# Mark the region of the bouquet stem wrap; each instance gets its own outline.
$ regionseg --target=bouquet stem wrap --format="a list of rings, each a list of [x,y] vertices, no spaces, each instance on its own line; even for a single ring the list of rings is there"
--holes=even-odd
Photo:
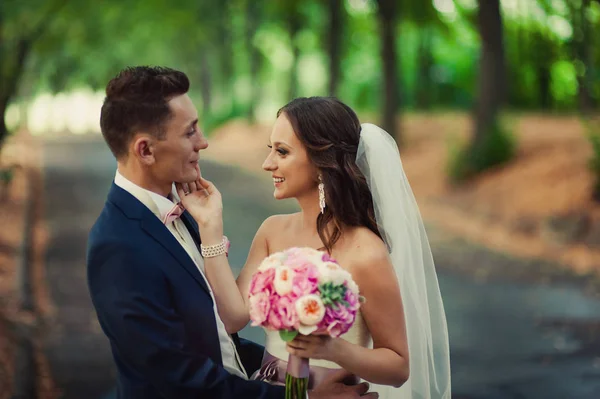
[[[286,378],[286,399],[307,399],[307,394],[309,378],[309,359],[289,354]]]

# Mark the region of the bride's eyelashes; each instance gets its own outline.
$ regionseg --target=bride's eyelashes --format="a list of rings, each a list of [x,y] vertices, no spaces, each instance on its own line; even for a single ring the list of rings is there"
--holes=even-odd
[[[282,148],[277,148],[276,150],[280,155],[284,156],[288,154],[288,151]],[[267,145],[268,148],[271,149],[274,147],[271,145]]]

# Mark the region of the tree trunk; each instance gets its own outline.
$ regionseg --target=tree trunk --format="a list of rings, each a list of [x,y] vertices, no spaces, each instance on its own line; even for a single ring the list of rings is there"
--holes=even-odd
[[[7,108],[4,104],[0,104],[0,152],[2,148],[5,141],[8,136],[8,131],[5,120],[6,108]]]
[[[291,7],[288,19],[288,26],[290,39],[292,47],[293,57],[292,64],[289,77],[288,102],[297,97],[298,93],[298,63],[300,54],[300,50],[297,44],[296,36],[300,28],[301,23],[297,8],[298,7]]]
[[[475,134],[473,138],[473,150],[476,151],[484,140],[487,132],[495,125],[498,112],[505,99],[505,66],[502,27],[502,20],[499,0],[478,0],[479,8],[478,21],[481,40],[481,52],[478,89],[478,99],[475,114]]]
[[[49,4],[44,17],[41,18],[39,24],[33,27],[29,33],[21,32],[21,35],[14,39],[7,38],[3,35],[4,31],[4,23],[5,15],[3,15],[0,6],[0,113],[0,151],[8,135],[8,130],[6,126],[5,119],[6,111],[11,100],[17,92],[21,78],[25,68],[26,60],[31,50],[33,44],[44,32],[49,24],[62,7],[66,6],[67,0],[58,0]],[[15,47],[9,45],[9,40],[15,40]]]
[[[233,38],[231,22],[230,1],[228,0],[221,0],[219,7],[220,13],[220,22],[217,29],[218,33],[218,43],[216,49],[220,63],[219,78],[220,76],[220,88],[223,93],[225,93],[225,97],[233,102],[235,101],[235,97],[231,93],[235,74],[233,58]]]
[[[329,85],[328,92],[330,96],[336,96],[340,77],[343,29],[344,22],[343,21],[343,0],[328,0],[329,10],[329,18],[330,22],[329,27],[328,45],[329,59]]]
[[[593,81],[593,77],[591,73],[592,69],[592,53],[593,43],[591,43],[590,31],[591,29],[590,23],[586,17],[586,13],[590,6],[590,0],[582,0],[580,6],[579,10],[575,11],[577,18],[580,31],[575,40],[575,58],[580,61],[583,66],[582,70],[577,71],[578,95],[578,100],[579,108],[582,113],[587,114],[592,111],[595,106],[595,102],[591,93],[591,89]]]
[[[202,113],[203,120],[209,118],[211,114],[212,98],[212,89],[210,67],[208,60],[210,52],[205,52],[205,54],[200,60],[200,86],[201,94],[203,102],[203,115]]]
[[[548,111],[552,106],[552,96],[550,91],[551,77],[551,73],[549,65],[539,65],[537,74],[538,86],[539,99],[540,103],[542,109]]]
[[[13,52],[7,52],[6,49],[10,47],[3,42],[4,38],[0,36],[0,56],[3,64],[1,65],[0,86],[0,150],[9,133],[5,122],[5,114],[11,100],[17,91],[19,82],[25,68],[25,62],[31,48],[31,40],[24,38],[20,38]]]
[[[253,0],[248,0],[246,4],[246,45],[249,57],[250,80],[250,89],[251,91],[249,104],[247,110],[247,118],[252,124],[255,120],[255,106],[260,102],[260,88],[259,75],[261,60],[261,55],[257,48],[253,45],[253,39],[258,28],[259,10],[259,4]]]
[[[398,76],[397,69],[397,59],[395,38],[396,18],[396,0],[378,0],[378,14],[380,27],[381,41],[381,55],[383,67],[383,115],[382,126],[400,145],[401,141],[400,133],[396,128],[395,118],[399,105]]]
[[[416,106],[421,109],[429,109],[432,104],[432,95],[433,87],[431,77],[431,69],[433,65],[433,57],[431,49],[431,38],[432,36],[430,30],[426,28],[422,28],[420,31],[419,44],[417,58]]]

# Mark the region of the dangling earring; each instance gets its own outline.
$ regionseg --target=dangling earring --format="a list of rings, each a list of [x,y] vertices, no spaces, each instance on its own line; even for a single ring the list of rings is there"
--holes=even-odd
[[[319,203],[321,214],[323,214],[326,205],[325,202],[324,183],[323,183],[321,175],[319,174],[318,178],[319,182],[318,186],[319,196]]]

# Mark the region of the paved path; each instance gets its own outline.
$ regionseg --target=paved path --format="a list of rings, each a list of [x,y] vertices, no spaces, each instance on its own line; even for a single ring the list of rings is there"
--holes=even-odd
[[[453,375],[453,390],[456,398],[479,398],[588,399],[600,397],[600,347],[595,336],[600,336],[600,302],[586,297],[574,286],[562,285],[544,286],[512,282],[482,281],[444,272],[443,259],[437,259],[441,286],[445,302],[451,339]],[[114,159],[100,140],[61,139],[46,142],[44,155],[46,220],[50,236],[46,258],[48,284],[56,310],[56,316],[47,333],[46,349],[55,379],[64,392],[63,399],[97,399],[110,397],[114,383],[114,370],[107,342],[97,324],[85,281],[85,247],[88,231],[103,205],[115,168]],[[225,229],[233,244],[230,260],[233,265],[242,265],[253,235],[262,221],[270,214],[295,209],[292,202],[277,202],[272,199],[270,183],[245,174],[238,170],[213,163],[202,162],[203,174],[215,182],[223,194],[225,202]],[[241,334],[263,343],[262,331],[247,327]]]

